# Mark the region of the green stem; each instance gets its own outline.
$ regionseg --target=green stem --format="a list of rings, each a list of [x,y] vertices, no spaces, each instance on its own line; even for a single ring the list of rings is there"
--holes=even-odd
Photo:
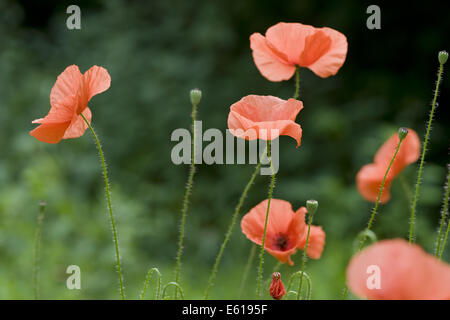
[[[34,298],[35,300],[39,299],[39,273],[40,251],[41,233],[43,221],[45,216],[44,214],[46,206],[46,202],[42,201],[39,206],[40,208],[38,217],[36,230],[35,234],[34,249],[34,257],[33,262],[34,268]]]
[[[248,259],[244,270],[242,278],[241,283],[239,294],[239,298],[241,298],[247,281],[248,277],[254,258],[256,251],[257,248],[255,244],[252,244],[252,245]]]
[[[391,167],[394,162],[400,148],[401,144],[403,140],[404,139],[400,138],[397,147],[391,160],[388,166],[382,181],[373,210],[367,226],[365,230],[366,233],[371,230],[372,225],[376,216],[380,202],[381,197],[387,177]],[[364,234],[361,240],[361,241],[358,252],[362,250],[365,244],[367,238],[366,234]],[[346,299],[348,292],[348,288],[347,285],[344,289],[343,294],[343,299]]]
[[[299,96],[300,83],[299,78],[299,67],[296,67],[295,76],[295,92],[293,96],[293,99],[297,99]]]
[[[113,234],[113,238],[115,249],[116,262],[118,275],[119,277],[120,292],[122,300],[125,300],[124,286],[121,265],[120,259],[118,239],[117,230],[113,213],[112,209],[110,188],[109,183],[104,155],[100,142],[96,133],[90,123],[83,114],[80,114],[88,126],[95,140],[100,157],[102,167],[105,186],[105,189],[108,206],[110,216],[109,216]]]
[[[183,301],[184,299],[184,295],[183,291],[181,287],[178,283],[174,282],[168,282],[164,287],[162,293],[162,299],[164,300],[166,296],[166,292],[168,287],[171,286],[173,286],[177,288],[176,292],[178,291],[180,292],[180,296]]]
[[[260,254],[260,258],[258,271],[257,286],[256,293],[258,300],[261,296],[261,284],[263,267],[264,259],[264,253],[266,236],[268,220],[270,211],[270,205],[273,193],[273,191],[275,183],[275,177],[276,175],[273,170],[272,162],[271,157],[270,159],[270,166],[272,170],[271,181],[269,186],[268,199],[266,215],[265,220],[264,229],[261,247]],[[267,153],[270,158],[271,156],[270,151],[270,141],[268,141],[268,151]]]
[[[212,270],[209,278],[208,285],[205,292],[204,299],[208,299],[210,290],[213,284],[217,271],[218,267],[226,246],[230,238],[232,231],[245,199],[259,172],[262,163],[263,162],[259,161],[252,175],[243,192],[240,197],[237,207],[236,207],[226,234],[217,256]]]
[[[155,300],[158,300],[160,295],[161,285],[161,274],[159,270],[160,269],[153,267],[155,268],[151,268],[148,272],[145,280],[143,289],[140,296],[140,300],[142,300],[144,299],[147,288],[152,274],[154,273],[152,272],[156,272],[158,281],[157,283],[155,296]]]
[[[442,237],[443,237],[442,233],[447,219],[448,213],[448,205],[450,193],[450,164],[446,166],[448,167],[447,177],[447,182],[445,186],[445,192],[443,202],[443,206],[440,226],[440,230],[439,232],[435,254],[441,261],[450,228],[450,220],[447,224],[447,228],[444,239],[443,240]],[[442,239],[442,243],[441,244],[441,239]]]
[[[311,279],[307,273],[300,271],[296,271],[298,272],[293,273],[290,278],[288,282],[287,288],[286,291],[287,293],[285,297],[286,301],[290,293],[295,293],[297,296],[297,292],[293,291],[290,290],[291,287],[296,276],[299,275],[304,275],[307,280],[308,288],[306,298],[307,296],[307,300],[309,300],[311,299],[312,291],[312,283]]]
[[[310,215],[309,219],[307,236],[305,245],[305,249],[303,253],[302,263],[302,267],[300,277],[299,285],[297,293],[297,300],[300,300],[302,286],[304,270],[305,270],[305,266],[307,258],[307,252],[309,239],[311,227],[313,219],[313,216]]]
[[[422,173],[424,165],[425,156],[429,139],[435,110],[437,106],[437,99],[439,88],[441,81],[443,70],[443,64],[440,64],[434,95],[432,103],[432,107],[430,113],[427,128],[422,150],[421,158],[418,173],[416,184],[415,192],[411,208],[410,226],[409,237],[409,243],[412,243],[414,240],[414,233],[416,214],[416,209],[419,193],[420,185],[422,177]]]
[[[196,137],[196,129],[195,125],[197,109],[197,103],[192,103],[192,141],[191,162],[187,184],[183,200],[181,217],[179,238],[175,272],[175,282],[179,283],[180,279],[181,265],[181,259],[183,250],[183,246],[185,230],[186,217],[189,203],[189,199],[192,189],[195,171]],[[178,287],[175,287],[175,299],[177,299]]]

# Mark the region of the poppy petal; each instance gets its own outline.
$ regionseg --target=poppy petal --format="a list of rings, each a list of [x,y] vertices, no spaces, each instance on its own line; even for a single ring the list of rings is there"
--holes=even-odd
[[[107,90],[110,86],[111,82],[111,78],[108,72],[105,68],[94,65],[83,75],[84,81],[86,87],[88,100],[89,100],[94,96]]]
[[[441,262],[435,257],[428,254],[418,245],[412,245],[402,239],[380,241],[366,248],[352,258],[347,269],[347,283],[349,288],[355,295],[371,299],[402,300],[450,299],[450,266]],[[376,279],[380,280],[376,287]]]
[[[311,225],[310,234],[309,236],[307,254],[310,258],[315,259],[319,259],[321,256],[324,248],[326,235],[321,226],[315,226]],[[301,243],[297,248],[304,250],[306,246],[307,229]],[[306,225],[306,230],[308,227]]]
[[[357,184],[357,188],[360,194],[367,200],[372,202],[376,202],[382,181],[384,177],[386,169],[385,167],[375,164],[369,164],[362,167],[358,173],[356,179]],[[380,199],[380,203],[385,203],[389,201],[391,197],[390,192],[391,178],[387,177],[389,178],[386,179]]]
[[[256,66],[263,76],[269,80],[276,82],[290,79],[294,75],[296,68],[294,65],[290,64],[286,61],[284,61],[281,57],[276,55],[267,45],[265,37],[258,33],[255,33],[250,36],[250,44],[252,51],[252,55]]]
[[[70,124],[70,121],[63,123],[41,123],[38,127],[31,131],[30,130],[30,135],[33,136],[40,141],[45,143],[54,144],[59,142],[63,137],[66,130]]]
[[[305,42],[306,38],[314,33],[316,29],[313,27],[308,25],[304,25],[300,23],[287,23],[281,22],[267,29],[266,36],[267,42],[272,51],[276,52],[280,55],[285,55],[288,63],[295,65],[295,64],[299,65],[302,52],[305,50]]]
[[[63,137],[63,139],[76,138],[82,136],[88,127],[88,126],[83,118],[79,115],[75,116],[69,127],[67,129]],[[86,108],[82,113],[90,123],[92,119],[92,114],[90,109]]]
[[[58,77],[56,82],[51,91],[50,96],[50,103],[52,107],[55,107],[63,105],[72,108],[72,110],[76,110],[79,106],[83,104],[85,99],[80,92],[80,87],[82,84],[82,75],[77,65],[71,65],[64,70]],[[87,103],[87,99],[85,102]]]
[[[335,30],[326,27],[318,29],[316,33],[307,37],[304,52],[302,53],[300,65],[307,67],[317,75],[324,78],[335,75],[345,62],[348,48],[348,44],[345,35]]]

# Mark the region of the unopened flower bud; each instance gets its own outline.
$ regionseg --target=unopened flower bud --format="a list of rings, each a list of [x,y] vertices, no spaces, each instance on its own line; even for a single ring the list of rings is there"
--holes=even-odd
[[[285,287],[284,286],[281,280],[281,274],[278,272],[274,272],[272,275],[272,280],[269,291],[271,296],[275,299],[277,300],[281,300],[282,298],[286,293]]]
[[[318,206],[318,202],[315,200],[308,200],[306,203],[306,207],[308,212],[310,216],[313,216],[317,210]]]
[[[442,65],[446,63],[448,59],[448,53],[445,51],[440,51],[438,55],[438,59],[440,64],[442,64]]]
[[[402,127],[398,130],[398,134],[401,141],[402,140],[406,137],[408,133],[408,129],[404,127]]]
[[[197,89],[193,89],[190,91],[190,95],[191,103],[194,105],[198,105],[201,99],[202,95],[202,94],[201,90]]]

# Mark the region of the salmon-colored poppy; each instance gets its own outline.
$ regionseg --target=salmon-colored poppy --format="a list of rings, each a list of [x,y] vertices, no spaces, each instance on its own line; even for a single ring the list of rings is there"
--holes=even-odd
[[[305,217],[307,210],[304,206],[294,212],[290,203],[286,201],[278,199],[272,199],[270,205],[269,219],[268,219],[265,243],[265,250],[281,262],[293,265],[291,258],[292,254],[296,253],[297,249],[304,249],[307,231],[308,227],[305,222]],[[248,239],[261,246],[263,236],[268,200],[266,199],[254,207],[245,215],[241,221],[241,229]],[[323,236],[310,236],[307,253],[311,258],[316,259],[320,257],[324,244],[324,233]]]
[[[419,300],[450,299],[450,265],[443,263],[433,256],[426,253],[419,245],[411,244],[402,239],[380,241],[363,250],[352,258],[347,269],[347,283],[349,288],[355,295],[369,299],[386,300]]]
[[[303,103],[299,100],[293,99],[284,100],[273,96],[248,95],[231,106],[228,118],[228,126],[232,134],[238,137],[250,140],[260,139],[265,140],[272,140],[282,135],[290,136],[297,141],[297,147],[301,145],[302,129],[295,121],[297,115],[303,107]]]
[[[50,93],[50,100],[51,108],[47,116],[43,118],[35,120],[31,123],[36,123],[41,124],[29,133],[42,142],[51,143],[57,143],[62,139],[74,138],[82,136],[88,127],[81,115],[82,113],[90,123],[93,115],[87,105],[92,97],[107,90],[110,86],[111,79],[106,69],[98,66],[91,67],[86,73],[82,74],[76,64],[68,67],[58,76],[57,80]]]
[[[374,158],[374,163],[363,166],[358,173],[356,177],[357,187],[361,195],[368,201],[376,202],[379,190],[383,179],[389,164],[393,156],[399,142],[398,134],[393,134],[383,145],[378,151]],[[402,142],[399,151],[386,179],[382,194],[380,200],[381,203],[386,203],[390,198],[390,187],[393,179],[408,165],[418,160],[420,153],[420,141],[416,132],[412,129],[408,129],[408,133]]]
[[[282,298],[286,293],[286,291],[283,283],[281,279],[281,274],[278,272],[274,272],[272,275],[272,281],[269,290],[269,292],[272,297],[273,298],[277,300],[281,300]]]
[[[264,36],[259,33],[255,33],[250,36],[250,43],[253,54],[253,58],[256,65],[262,75],[271,81],[278,81],[287,80],[291,78],[295,72],[297,66],[308,68],[317,75],[323,78],[336,74],[345,61],[348,46],[346,37],[341,33],[333,29],[325,27],[321,28],[317,28],[299,23],[287,23],[281,22],[269,28]]]

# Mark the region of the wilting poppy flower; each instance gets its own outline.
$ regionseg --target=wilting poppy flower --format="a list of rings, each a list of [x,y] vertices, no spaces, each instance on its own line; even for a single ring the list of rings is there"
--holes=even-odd
[[[85,74],[82,75],[77,65],[73,65],[68,67],[58,76],[57,80],[50,93],[50,100],[51,108],[47,116],[43,118],[35,120],[31,123],[36,123],[41,124],[29,133],[42,142],[51,143],[57,143],[62,139],[74,138],[82,136],[88,127],[81,115],[82,113],[90,123],[92,114],[87,104],[92,97],[107,90],[110,86],[111,79],[106,69],[96,66],[91,67]]]
[[[392,240],[384,240],[376,243],[363,250],[352,258],[347,269],[347,283],[350,290],[357,296],[371,299],[388,300],[421,300],[450,299],[450,266],[440,261],[435,257],[426,253],[419,245],[411,244],[401,238]]]
[[[270,287],[269,292],[272,297],[277,300],[281,300],[282,298],[286,293],[284,285],[281,279],[281,274],[278,272],[274,272],[272,276],[272,281]]]
[[[299,124],[295,123],[296,116],[303,107],[303,103],[299,100],[293,99],[284,100],[273,96],[248,95],[232,105],[230,111],[228,118],[228,126],[232,134],[238,137],[250,140],[260,139],[265,140],[272,140],[282,135],[290,136],[297,141],[297,147],[301,145],[302,130]]]
[[[298,249],[304,249],[306,240],[306,236],[308,227],[305,222],[306,208],[301,206],[295,213],[290,203],[286,201],[278,199],[272,199],[270,205],[269,219],[268,219],[265,243],[265,248],[267,252],[283,263],[293,264],[290,256],[295,253]],[[241,221],[241,229],[248,239],[259,245],[262,244],[267,207],[268,200],[266,199],[254,207],[245,215]],[[315,229],[311,233],[307,253],[311,258],[315,259],[319,258],[323,249],[325,235],[322,230]]]
[[[346,58],[348,44],[346,38],[342,33],[327,27],[321,28],[317,28],[299,23],[285,23],[281,22],[269,28],[264,36],[259,33],[255,33],[250,36],[250,43],[253,54],[253,58],[256,65],[262,75],[271,81],[278,81],[287,80],[291,78],[295,72],[297,66],[308,68],[317,75],[323,78],[335,75],[343,64]]]
[[[374,163],[363,166],[358,173],[356,178],[358,191],[366,200],[374,202],[376,201],[381,184],[389,164],[393,156],[399,142],[398,134],[393,134],[377,152],[374,159]],[[393,179],[408,165],[418,160],[420,153],[420,141],[416,132],[412,129],[408,129],[408,133],[402,142],[399,151],[386,179],[382,194],[380,200],[381,203],[386,203],[390,198],[390,194],[389,190]]]

